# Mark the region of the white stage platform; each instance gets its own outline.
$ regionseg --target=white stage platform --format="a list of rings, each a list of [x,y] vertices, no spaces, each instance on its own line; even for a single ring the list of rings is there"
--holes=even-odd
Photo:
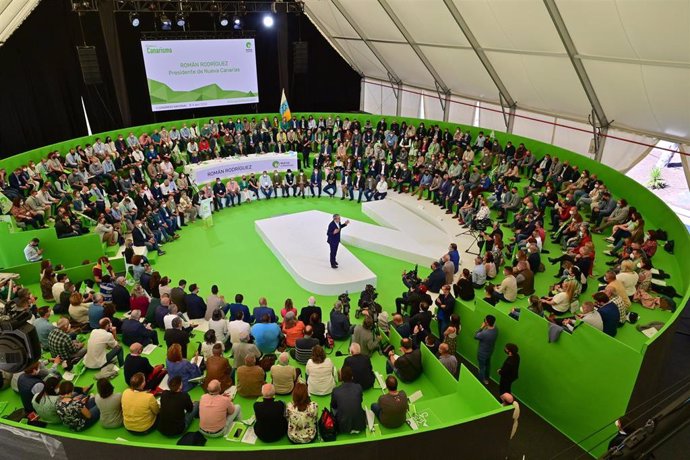
[[[326,229],[333,216],[321,211],[305,211],[256,221],[255,226],[258,233],[273,251],[286,269],[302,287],[314,293],[326,295],[340,294],[345,291],[356,292],[362,290],[366,284],[376,284],[376,275],[341,244],[338,253],[339,269],[331,269],[329,262],[329,248],[326,242]],[[383,226],[353,220],[342,234],[342,242],[348,244],[426,267],[447,251],[449,240],[445,232],[394,200],[383,200],[363,204],[364,213]]]
[[[316,294],[325,295],[337,295],[346,291],[353,292],[362,291],[366,284],[376,285],[377,276],[341,244],[337,257],[340,267],[332,270],[329,261],[329,246],[326,241],[326,231],[332,218],[331,214],[319,211],[307,211],[255,221],[255,228],[264,241],[269,246],[285,268],[301,287]],[[356,225],[348,226],[347,231]]]

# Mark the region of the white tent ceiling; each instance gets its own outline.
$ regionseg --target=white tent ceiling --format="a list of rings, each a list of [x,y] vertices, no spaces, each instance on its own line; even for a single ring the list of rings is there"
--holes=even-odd
[[[4,44],[12,33],[17,29],[38,4],[41,0],[0,0],[0,47]]]
[[[446,88],[454,95],[499,104],[499,86],[504,85],[504,100],[514,99],[518,109],[552,115],[572,120],[586,121],[597,102],[612,128],[649,134],[671,140],[690,140],[690,0],[304,0],[306,14],[349,64],[364,77],[402,83],[408,86],[435,91]],[[573,54],[569,56],[562,30],[572,40]],[[564,27],[559,31],[554,8],[562,19]],[[461,20],[466,24],[471,37],[460,26]],[[588,93],[583,78],[592,84]],[[488,68],[495,70],[493,79]]]

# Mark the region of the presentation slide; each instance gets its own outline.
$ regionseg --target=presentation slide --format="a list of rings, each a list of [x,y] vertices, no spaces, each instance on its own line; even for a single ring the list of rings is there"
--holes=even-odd
[[[205,40],[162,40],[141,42],[152,110],[159,111],[253,103],[259,102],[257,77],[255,44],[254,39],[209,39]]]

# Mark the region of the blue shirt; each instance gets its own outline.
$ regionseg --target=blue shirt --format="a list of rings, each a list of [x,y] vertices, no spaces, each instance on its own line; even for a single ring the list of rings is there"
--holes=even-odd
[[[89,325],[92,329],[99,329],[99,322],[104,316],[104,306],[93,303],[88,309]]]
[[[243,321],[250,324],[253,322],[253,318],[250,313],[249,309],[246,305],[239,303],[233,303],[229,305],[230,320],[235,320],[238,312],[242,311],[243,315]]]
[[[177,362],[172,362],[166,359],[166,368],[169,378],[171,379],[176,376],[181,376],[183,387],[182,391],[187,392],[193,388],[195,385],[189,382],[190,379],[201,376],[201,372],[198,366],[185,359]]]
[[[277,319],[273,309],[269,307],[259,306],[261,307],[255,307],[253,313],[253,318],[255,322],[260,322],[262,317],[267,314],[271,322],[277,322]]]
[[[44,318],[39,318],[32,323],[37,332],[40,344],[44,349],[48,349],[48,336],[51,330],[55,328],[52,323],[48,320]]]
[[[477,352],[478,357],[483,358],[487,358],[491,356],[493,352],[498,333],[498,330],[495,326],[493,329],[489,329],[479,330],[475,335],[475,339],[479,341],[479,344]]]
[[[275,323],[258,323],[251,327],[251,333],[255,340],[255,344],[263,354],[275,352],[279,344],[280,338],[280,326]]]

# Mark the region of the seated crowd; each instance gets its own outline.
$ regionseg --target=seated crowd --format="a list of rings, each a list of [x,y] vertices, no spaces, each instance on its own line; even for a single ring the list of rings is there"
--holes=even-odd
[[[53,220],[59,238],[88,233],[91,225],[106,244],[123,244],[135,284],[130,292],[124,276],[117,276],[104,256],[93,269],[94,285],[77,286],[47,260],[36,239],[23,250],[28,261],[41,263],[41,290],[44,301],[54,301],[56,306],[36,308],[36,297],[19,285],[11,293],[20,309],[32,310],[42,346],[68,371],[79,361],[87,368],[104,370],[111,362],[123,367],[128,389],[116,395],[106,377],[97,381],[97,397],[90,397],[88,388],[77,388],[37,364],[17,377],[24,410],[80,432],[100,418],[104,426],[116,426],[119,420],[132,434],[157,430],[167,435],[181,435],[198,416],[201,433],[209,437],[225,435],[242,410],[231,398],[233,386],[240,397],[263,398],[254,405],[256,435],[265,442],[288,436],[296,444],[315,440],[318,406],[309,397],[329,395],[340,432],[363,431],[366,422],[361,395],[375,383],[370,357],[383,347],[380,330],[391,326],[402,338],[400,353],[386,347],[387,393],[371,408],[385,427],[403,425],[408,402],[397,381],[412,382],[422,374],[421,346],[426,346],[457,377],[456,341],[461,327],[454,300],[473,300],[477,289],[484,290],[484,299],[492,305],[529,297],[529,310],[570,330],[580,320],[612,336],[628,318],[632,301],[649,308],[671,308],[672,303],[655,280],[669,276],[652,267],[659,233],[645,228],[643,216],[623,198],[615,199],[604,182],[588,172],[548,154],[538,160],[528,149],[467,132],[381,120],[375,125],[347,119],[305,117],[287,122],[238,120],[162,130],[74,147],[63,158],[58,151],[9,175],[0,170],[0,187],[13,202],[11,214],[19,224],[40,228]],[[326,323],[313,297],[299,312],[288,298],[278,315],[262,297],[251,312],[239,294],[228,304],[214,285],[205,301],[199,294],[200,286],[180,280],[177,286],[152,268],[146,257],[135,253],[136,246],[163,254],[162,245],[179,237],[179,230],[198,216],[199,199],[213,198],[215,212],[247,201],[281,197],[334,196],[339,186],[342,199],[382,199],[390,189],[432,202],[477,234],[481,254],[471,267],[462,267],[455,243],[431,268],[431,274],[396,300],[396,312],[389,326],[368,315],[353,328],[341,303],[336,303]],[[299,171],[222,181],[196,189],[179,167],[210,158],[289,150],[301,151]],[[594,233],[608,233],[610,266],[591,302],[583,297],[591,285],[595,258]],[[559,244],[564,254],[547,260],[558,267],[552,287],[540,297],[535,291],[535,278],[544,272],[548,229],[553,244]],[[339,370],[327,355],[329,341],[351,338],[350,355]],[[152,366],[141,352],[148,344],[157,345],[159,329],[168,351],[165,365]],[[192,360],[187,360],[195,321],[204,319],[210,326]],[[476,340],[495,340],[494,325],[488,318]],[[192,402],[187,392],[200,382],[205,393],[199,402]],[[488,382],[488,357],[480,358],[480,377]],[[274,395],[293,394],[287,406]],[[54,327],[49,319],[53,313],[63,315]],[[510,314],[518,320],[521,308],[515,307]],[[89,333],[88,340],[77,340],[77,333]],[[159,385],[167,377],[167,388],[161,393]]]

